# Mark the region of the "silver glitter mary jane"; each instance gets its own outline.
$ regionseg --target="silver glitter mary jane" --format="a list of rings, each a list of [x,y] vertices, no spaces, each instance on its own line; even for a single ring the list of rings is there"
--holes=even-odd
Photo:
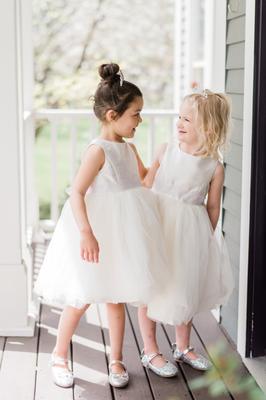
[[[173,357],[177,362],[184,362],[188,364],[195,369],[203,371],[206,371],[212,368],[212,363],[207,359],[198,353],[196,359],[190,359],[187,355],[189,352],[194,351],[194,347],[189,347],[183,351],[179,350],[176,345],[175,343],[172,345]]]
[[[118,388],[121,388],[126,387],[129,381],[129,375],[126,368],[125,364],[120,360],[114,360],[109,363],[109,382],[111,386]],[[116,373],[112,372],[112,366],[116,364],[121,364],[124,370],[122,373]]]
[[[141,356],[141,361],[144,367],[148,368],[149,369],[159,376],[167,378],[173,377],[177,375],[178,371],[177,367],[169,361],[167,359],[162,367],[158,367],[153,364],[152,365],[152,361],[155,357],[160,356],[162,356],[162,353],[156,352],[149,354],[145,354],[143,349]]]
[[[73,373],[68,367],[68,360],[58,356],[53,352],[51,356],[51,360],[50,362],[52,373],[54,383],[59,386],[64,388],[68,388],[73,386],[74,382],[74,377]]]

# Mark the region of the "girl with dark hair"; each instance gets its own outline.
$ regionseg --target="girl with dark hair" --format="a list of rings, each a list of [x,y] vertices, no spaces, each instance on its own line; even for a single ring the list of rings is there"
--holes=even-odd
[[[52,370],[54,382],[59,386],[68,387],[73,385],[74,377],[68,366],[67,355],[70,341],[81,317],[91,303],[107,303],[111,349],[109,369],[109,383],[116,387],[125,387],[130,379],[122,359],[122,350],[125,322],[125,312],[123,303],[146,304],[162,282],[162,272],[165,265],[165,258],[154,193],[140,185],[147,172],[134,145],[124,140],[134,137],[137,127],[142,120],[140,115],[143,105],[142,93],[136,85],[125,80],[117,64],[104,64],[98,69],[101,79],[94,97],[94,113],[101,122],[101,135],[90,143],[73,183],[71,195],[64,207],[48,249],[35,289],[48,303],[60,305],[64,307],[59,324],[56,345],[52,355]],[[178,369],[166,360],[161,370],[164,376],[175,376]]]

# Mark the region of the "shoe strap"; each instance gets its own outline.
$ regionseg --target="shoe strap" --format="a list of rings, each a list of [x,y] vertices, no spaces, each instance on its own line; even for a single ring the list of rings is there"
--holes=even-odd
[[[180,357],[181,355],[181,357],[187,355],[189,352],[194,351],[194,348],[190,346],[187,348],[182,352],[181,353]]]
[[[149,362],[151,362],[154,358],[158,356],[162,356],[162,353],[158,352],[153,352],[155,353],[151,353],[146,355],[148,359]]]
[[[119,360],[112,360],[109,364],[109,370],[113,365],[118,364],[122,365],[126,372],[126,367],[123,361]]]
[[[190,346],[183,351],[181,352],[177,346],[176,343],[173,343],[172,346],[172,351],[174,352],[176,350],[178,351],[180,355],[179,357],[182,357],[189,353],[189,352],[194,351],[194,347]]]
[[[68,363],[68,359],[66,359],[56,355],[53,353],[51,357],[51,362],[52,366],[56,365],[60,365],[65,366],[66,363]]]

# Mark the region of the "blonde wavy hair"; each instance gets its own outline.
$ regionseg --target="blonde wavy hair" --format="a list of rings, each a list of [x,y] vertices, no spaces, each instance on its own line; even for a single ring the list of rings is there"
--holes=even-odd
[[[220,159],[222,154],[227,147],[228,143],[231,117],[231,103],[228,97],[222,93],[215,93],[207,89],[206,89],[201,93],[196,93],[190,94],[184,97],[183,102],[189,102],[195,112],[196,129],[198,130],[202,140],[202,145],[197,153],[203,157],[211,157],[215,159]]]

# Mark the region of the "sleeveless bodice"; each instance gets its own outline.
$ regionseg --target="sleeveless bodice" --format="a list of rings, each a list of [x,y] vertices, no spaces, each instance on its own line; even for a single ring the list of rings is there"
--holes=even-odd
[[[163,193],[189,204],[202,205],[206,197],[213,174],[217,165],[217,161],[209,157],[207,158],[203,158],[199,156],[194,156],[181,150],[180,145],[176,140],[168,144],[155,178],[153,188],[154,192]]]
[[[105,156],[105,162],[89,189],[89,193],[118,192],[141,186],[141,183],[138,171],[138,166],[136,156],[130,144],[126,142],[114,142],[99,138],[96,138],[90,144],[90,146],[95,144],[99,146],[103,149]]]

